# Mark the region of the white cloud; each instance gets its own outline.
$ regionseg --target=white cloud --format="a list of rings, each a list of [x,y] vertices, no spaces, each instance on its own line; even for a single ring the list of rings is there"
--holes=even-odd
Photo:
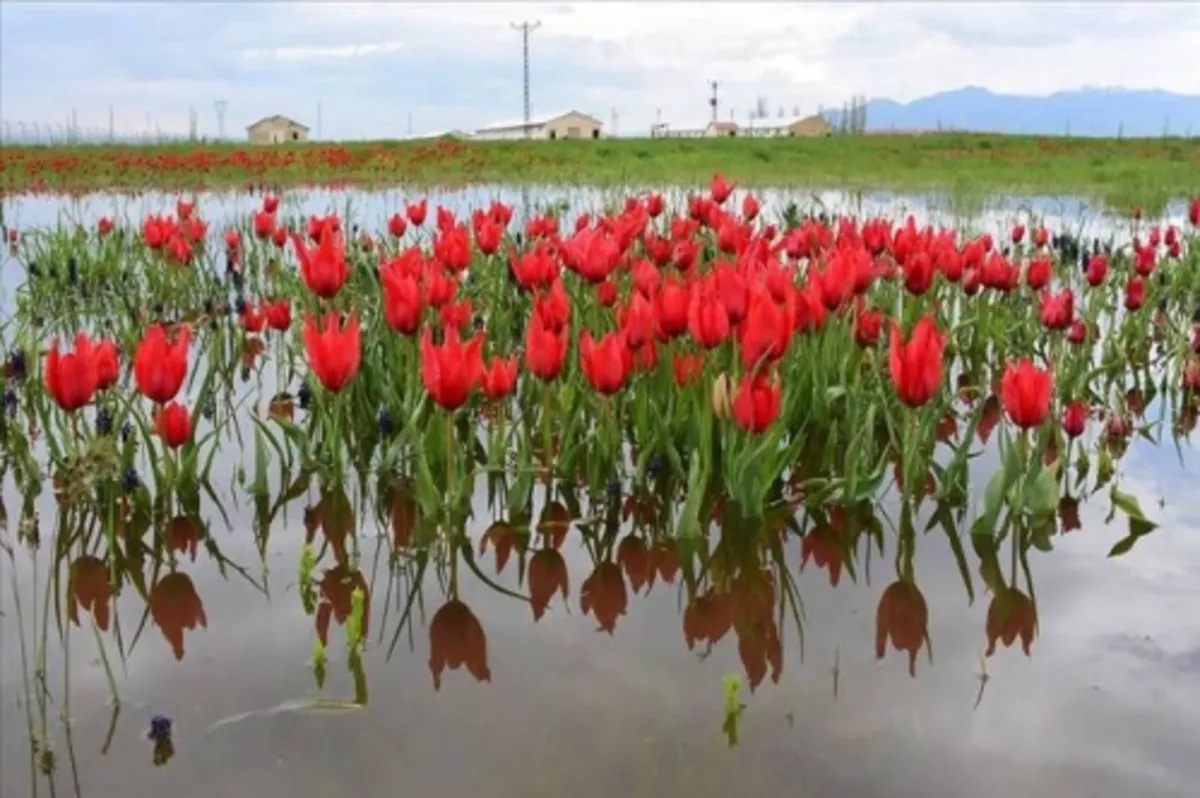
[[[402,41],[383,41],[385,42],[330,46],[304,46],[247,49],[240,52],[238,56],[248,60],[268,60],[293,62],[319,60],[336,60],[355,59],[399,51],[405,46]]]
[[[699,124],[708,116],[708,80],[719,80],[722,111],[742,121],[761,95],[773,111],[839,106],[851,95],[908,100],[970,84],[1001,92],[1034,95],[1098,84],[1200,93],[1200,70],[1191,69],[1187,56],[1200,36],[1200,3],[1137,2],[1090,5],[1043,2],[879,3],[730,2],[436,3],[294,3],[282,14],[263,4],[227,4],[219,14],[204,10],[205,26],[183,26],[171,34],[170,58],[135,77],[125,67],[126,56],[154,38],[137,15],[122,16],[117,40],[109,36],[105,47],[55,48],[62,22],[37,22],[42,4],[22,7],[21,34],[2,35],[4,72],[22,76],[0,85],[6,116],[58,118],[73,106],[103,108],[136,96],[153,113],[209,106],[216,95],[249,117],[276,105],[303,109],[324,98],[328,134],[356,136],[393,135],[412,109],[419,109],[418,130],[466,126],[520,113],[521,36],[511,26],[525,19],[542,23],[531,37],[533,107],[576,107],[607,119],[615,108],[623,131],[646,130],[659,113],[678,127]],[[397,82],[372,59],[402,52],[410,80]],[[89,75],[89,82],[119,81],[131,91],[87,94],[76,75]],[[420,87],[451,72],[448,92],[434,96]],[[38,70],[16,67],[44,61],[62,66],[53,80]],[[157,82],[139,95],[133,88],[151,75]],[[322,85],[353,87],[337,96]],[[188,63],[200,63],[189,75],[178,72]],[[195,87],[174,83],[184,77],[197,80]],[[234,54],[213,62],[212,52]]]
[[[595,2],[554,5],[533,3],[342,4],[297,6],[297,14],[312,23],[337,29],[445,31],[446,41],[475,54],[520,59],[520,37],[510,24],[525,19],[542,23],[531,39],[533,70],[551,53],[569,52],[571,59],[553,66],[560,75],[576,68],[593,72],[607,68],[643,76],[635,89],[631,79],[581,92],[580,103],[605,114],[615,106],[629,127],[647,127],[658,109],[677,123],[696,122],[707,114],[707,80],[722,82],[722,100],[741,118],[761,94],[774,106],[800,106],[804,112],[835,105],[856,94],[906,101],[963,85],[979,85],[1001,92],[1042,95],[1086,85],[1109,85],[1200,93],[1200,71],[1189,69],[1182,55],[1200,38],[1200,5],[1185,3],[1104,3],[1102,8],[1069,3],[740,3]]]

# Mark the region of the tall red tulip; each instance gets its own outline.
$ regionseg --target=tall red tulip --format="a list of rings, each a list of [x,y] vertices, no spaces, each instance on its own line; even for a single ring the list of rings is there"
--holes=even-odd
[[[90,402],[97,389],[99,379],[95,347],[85,333],[80,332],[76,335],[74,352],[62,355],[56,338],[52,343],[45,360],[44,382],[48,393],[64,412],[73,412]]]
[[[361,354],[361,335],[359,321],[352,313],[342,328],[337,313],[329,312],[319,322],[310,315],[306,317],[303,333],[303,338],[311,369],[326,389],[332,392],[339,392],[353,379],[359,369]]]
[[[292,238],[293,245],[300,263],[301,274],[308,288],[317,296],[327,299],[335,297],[348,278],[348,268],[345,256],[344,242],[340,234],[336,233],[330,223],[327,221],[322,224],[318,246],[315,250],[310,249],[298,234],[293,233]]]
[[[1055,294],[1045,291],[1040,295],[1040,314],[1042,323],[1046,328],[1054,330],[1062,330],[1070,328],[1074,320],[1074,295],[1069,288]]]
[[[290,327],[292,318],[290,301],[284,297],[262,303],[261,309],[267,323],[271,329],[281,332],[286,332]]]
[[[889,356],[889,370],[898,396],[903,403],[913,408],[925,405],[940,389],[944,369],[943,356],[945,344],[944,334],[939,331],[934,320],[928,316],[923,316],[916,324],[908,341],[903,344],[898,323],[892,326]]]
[[[1132,312],[1140,309],[1143,305],[1145,300],[1146,286],[1145,280],[1139,275],[1133,275],[1129,280],[1125,288],[1124,305],[1127,310]]]
[[[95,344],[95,352],[97,371],[97,390],[104,390],[115,384],[119,377],[120,368],[118,348],[112,340],[104,339]]]
[[[139,392],[148,399],[160,404],[164,404],[173,400],[181,388],[187,372],[190,330],[186,325],[179,328],[174,342],[169,341],[166,330],[161,324],[155,324],[149,328],[137,348],[134,358],[134,376]]]
[[[518,375],[518,363],[515,355],[507,358],[494,356],[484,369],[480,378],[480,385],[483,392],[489,399],[496,400],[502,399],[513,393],[515,389]]]
[[[565,326],[557,330],[547,325],[543,319],[543,314],[535,313],[528,324],[525,346],[525,363],[528,371],[541,380],[548,382],[557,378],[561,371],[564,363],[568,344],[568,331]]]
[[[464,344],[460,339],[457,329],[449,327],[444,330],[444,342],[440,345],[434,344],[431,329],[426,326],[420,342],[421,372],[422,383],[433,400],[445,410],[453,411],[464,405],[483,373],[482,351],[483,333],[478,333]]]
[[[163,440],[166,446],[170,448],[178,448],[184,444],[190,439],[192,431],[191,419],[187,407],[177,402],[173,401],[155,411],[154,422],[156,431]]]
[[[623,387],[632,367],[632,355],[624,332],[610,333],[601,338],[599,342],[594,342],[589,331],[585,331],[581,337],[579,351],[581,369],[598,393],[608,395],[616,393]]]
[[[1001,399],[1011,421],[1019,427],[1026,429],[1040,426],[1048,414],[1053,391],[1053,377],[1049,371],[1036,366],[1026,357],[1014,364],[1009,364],[1004,373],[1001,384]]]
[[[762,373],[748,373],[743,376],[733,400],[731,410],[734,421],[743,429],[754,434],[762,433],[778,418],[781,408],[781,389]]]
[[[1080,437],[1085,430],[1088,414],[1088,408],[1084,403],[1078,400],[1073,400],[1065,407],[1062,418],[1062,427],[1065,434],[1072,438]]]

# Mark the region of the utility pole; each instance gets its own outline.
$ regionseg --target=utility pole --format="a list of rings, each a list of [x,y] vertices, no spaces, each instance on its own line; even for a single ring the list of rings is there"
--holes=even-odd
[[[512,23],[512,28],[521,32],[523,44],[523,84],[524,138],[530,138],[532,133],[531,128],[531,114],[530,77],[529,38],[531,33],[542,25],[540,21],[530,22],[526,21],[519,24]]]
[[[214,107],[216,113],[218,129],[217,134],[218,140],[224,140],[225,136],[225,115],[228,103],[226,100],[215,100]]]
[[[711,91],[711,96],[709,102],[711,109],[711,121],[715,124],[718,120],[718,93],[719,83],[715,80],[710,80],[709,83]]]

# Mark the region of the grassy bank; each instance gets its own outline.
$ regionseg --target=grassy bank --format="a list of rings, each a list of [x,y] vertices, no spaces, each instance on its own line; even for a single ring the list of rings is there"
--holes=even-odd
[[[234,187],[250,184],[289,185],[315,183],[454,185],[488,182],[523,182],[613,185],[684,185],[703,182],[718,170],[744,184],[910,190],[939,189],[961,194],[1021,193],[1088,196],[1121,208],[1134,204],[1154,205],[1195,194],[1200,170],[1200,139],[1165,138],[1137,139],[1046,138],[971,134],[933,134],[918,136],[873,136],[814,139],[737,139],[466,142],[453,140],[390,142],[316,143],[253,147],[240,144],[106,145],[0,148],[0,184],[5,192]]]

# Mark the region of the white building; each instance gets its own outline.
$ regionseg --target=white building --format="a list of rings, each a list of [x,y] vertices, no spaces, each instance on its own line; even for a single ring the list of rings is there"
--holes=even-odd
[[[522,139],[527,137],[538,139],[597,139],[601,137],[602,122],[595,117],[576,111],[569,111],[532,118],[527,126],[521,119],[496,123],[481,128],[475,131],[471,138],[485,140]]]

